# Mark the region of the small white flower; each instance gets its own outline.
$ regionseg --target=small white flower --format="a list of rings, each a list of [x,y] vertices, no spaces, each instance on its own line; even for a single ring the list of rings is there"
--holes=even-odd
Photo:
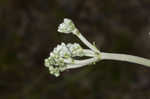
[[[61,45],[58,45],[55,49],[54,47],[53,53],[58,54],[59,54],[60,57],[66,57],[64,58],[69,57],[71,56],[71,53],[68,48],[67,48],[65,43],[61,43]]]
[[[63,23],[60,24],[58,28],[58,32],[65,33],[72,33],[76,28],[73,22],[71,22],[73,21],[67,18],[65,18]]]
[[[83,48],[78,44],[76,43],[72,44],[70,43],[68,44],[67,45],[67,46],[71,52],[73,57],[78,56],[84,56]]]

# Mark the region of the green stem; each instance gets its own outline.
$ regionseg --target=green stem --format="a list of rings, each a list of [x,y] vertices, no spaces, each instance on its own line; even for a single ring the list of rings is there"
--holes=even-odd
[[[94,57],[92,58],[91,58],[83,60],[74,60],[74,64],[69,64],[67,65],[67,69],[71,69],[83,67],[89,65],[98,61],[99,61],[99,58],[98,57]]]
[[[122,61],[131,62],[129,63],[134,63],[147,66],[148,67],[150,67],[150,60],[148,59],[136,56],[124,54],[110,53],[106,53],[102,52],[101,55],[101,60],[111,60]]]
[[[71,64],[69,65],[68,63],[67,69],[71,69],[83,67],[87,65],[89,65],[98,61],[103,60],[111,60],[122,61],[127,62],[134,63],[142,65],[149,67],[150,67],[150,60],[148,59],[136,56],[124,54],[110,53],[101,52],[100,56],[101,54],[101,60],[98,56],[97,58],[98,55],[96,56],[95,57],[93,53],[93,58],[91,58],[83,60],[77,60],[73,61],[75,62],[75,64]]]
[[[76,29],[74,32],[75,35],[88,47],[95,52],[100,53],[100,51],[87,40],[79,31],[79,30]]]

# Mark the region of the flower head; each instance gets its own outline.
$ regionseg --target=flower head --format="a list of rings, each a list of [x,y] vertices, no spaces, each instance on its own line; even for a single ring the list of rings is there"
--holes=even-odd
[[[79,56],[83,56],[84,54],[82,47],[78,44],[76,43],[72,44],[70,43],[66,45],[65,43],[61,43],[61,45],[59,45],[55,48],[54,48],[53,52],[51,52],[49,57],[45,59],[45,66],[49,68],[50,73],[56,76],[56,77],[60,75],[60,72],[64,71],[65,70],[66,70],[68,65],[73,65],[74,63],[74,57]]]
[[[73,21],[67,18],[65,18],[63,23],[60,24],[58,28],[58,32],[65,33],[72,33],[76,28],[73,22],[71,22]]]
[[[45,66],[49,68],[50,73],[56,76],[56,77],[60,75],[60,72],[62,72],[66,70],[67,69],[78,68],[92,63],[98,61],[96,60],[101,59],[98,57],[97,59],[97,52],[98,54],[100,53],[95,46],[94,46],[84,38],[77,28],[75,26],[71,19],[65,18],[63,22],[63,23],[60,24],[58,28],[58,32],[65,33],[67,34],[72,33],[78,37],[85,45],[86,45],[91,49],[84,49],[77,43],[67,43],[69,44],[62,43],[55,48],[53,50],[50,54],[50,56],[44,60],[45,64]],[[74,59],[76,58],[83,57],[81,56],[91,57],[87,59]]]

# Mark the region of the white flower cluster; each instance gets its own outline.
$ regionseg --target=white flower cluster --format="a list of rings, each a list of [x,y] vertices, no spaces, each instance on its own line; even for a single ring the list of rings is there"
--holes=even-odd
[[[58,32],[65,33],[69,33],[73,32],[76,28],[73,22],[71,22],[73,21],[67,18],[65,18],[63,23],[60,24],[58,28]]]
[[[72,58],[78,56],[80,57],[84,55],[84,53],[82,47],[78,44],[76,43],[72,44],[70,43],[66,45],[65,43],[61,43],[61,45],[59,45],[55,48],[54,48],[53,52],[51,52],[49,57],[45,59],[45,66],[49,68],[51,74],[55,75],[56,77],[60,75],[60,72],[64,71],[65,69],[66,71],[67,65],[71,65],[74,64],[74,59]]]
[[[53,52],[51,52],[49,57],[45,59],[45,66],[49,68],[50,73],[56,76],[57,77],[61,74],[59,73],[67,69],[71,69],[83,67],[90,64],[93,64],[98,61],[107,59],[108,60],[114,60],[125,61],[133,63],[135,63],[143,65],[150,67],[150,60],[148,59],[143,58],[135,56],[123,54],[118,54],[110,53],[100,52],[95,45],[91,44],[79,31],[75,26],[72,20],[65,18],[63,23],[60,24],[58,28],[58,32],[65,33],[67,34],[72,33],[78,37],[89,49],[83,49],[79,44],[75,43],[71,44],[72,43],[66,44],[62,43],[55,48],[54,48]],[[80,58],[79,60],[75,59],[77,55],[79,57],[85,56],[87,57],[86,59],[82,59]]]
[[[67,69],[69,69],[78,68],[83,66],[88,65],[95,62],[99,60],[100,53],[95,46],[94,46],[83,37],[85,36],[82,36],[78,29],[77,29],[71,19],[65,18],[63,22],[63,23],[60,24],[58,28],[58,32],[65,33],[67,34],[72,33],[78,37],[83,43],[89,47],[89,49],[84,49],[77,43],[73,43],[66,44],[62,43],[55,48],[54,48],[53,52],[51,52],[49,57],[45,59],[45,66],[49,68],[50,73],[56,76],[56,77],[60,75],[60,72],[62,72]],[[74,58],[78,57],[82,57],[83,56],[90,57],[86,59],[81,59],[77,60]]]

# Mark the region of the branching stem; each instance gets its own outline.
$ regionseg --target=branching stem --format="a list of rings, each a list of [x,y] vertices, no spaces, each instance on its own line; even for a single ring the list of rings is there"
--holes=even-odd
[[[92,45],[81,33],[77,30],[73,32],[76,32],[74,33],[84,44],[92,50],[97,53],[101,53],[100,52],[94,45]]]

